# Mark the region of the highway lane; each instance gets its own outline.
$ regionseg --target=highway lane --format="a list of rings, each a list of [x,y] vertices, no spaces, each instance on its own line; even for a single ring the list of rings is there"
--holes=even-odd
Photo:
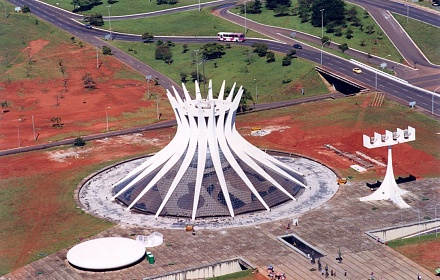
[[[10,2],[18,6],[25,3],[30,6],[33,14],[72,34],[82,40],[101,48],[104,45],[111,47],[116,58],[145,75],[151,75],[155,78],[158,77],[161,85],[169,89],[173,86],[179,89],[179,86],[167,77],[151,68],[140,61],[121,51],[101,39],[109,32],[105,30],[93,29],[87,29],[82,25],[71,19],[72,13],[61,10],[54,7],[43,4],[33,1],[10,0]],[[321,56],[322,55],[323,66],[330,68],[344,75],[368,85],[377,85],[378,90],[381,90],[405,102],[416,101],[417,106],[423,107],[425,111],[429,112],[432,107],[432,98],[425,90],[403,85],[397,82],[381,76],[376,73],[364,69],[362,75],[355,74],[350,70],[355,66],[347,61],[312,47],[305,46],[305,48],[297,51],[297,56],[307,59],[314,62],[319,65]],[[88,136],[84,137],[86,141],[123,134],[139,132],[144,130],[153,129],[175,125],[175,121],[169,121],[160,123],[150,126],[134,128],[120,131]],[[256,42],[263,42],[268,44],[270,50],[282,53],[288,53],[291,49],[291,45],[278,42],[255,39],[250,39],[242,44],[249,46]],[[215,37],[208,38],[204,37],[164,37],[156,37],[156,39],[185,43],[196,43],[217,42]],[[11,154],[36,149],[43,149],[55,146],[72,144],[72,139],[40,145],[33,147],[24,147],[17,149],[4,151],[0,151],[0,155]],[[297,100],[280,102],[273,104],[257,104],[256,109],[261,110],[286,106],[300,102],[306,102],[314,100],[313,98],[309,100]],[[116,39],[121,40],[142,42],[141,35],[130,35],[114,33]],[[440,116],[440,98],[436,97],[433,111],[436,116]],[[319,98],[335,97],[330,95],[326,95]],[[38,3],[35,7],[33,3]]]
[[[123,62],[145,75],[151,75],[155,78],[159,78],[160,84],[166,88],[173,86],[179,88],[179,85],[174,82],[164,75],[147,66],[138,60],[110,45],[102,39],[104,35],[108,34],[108,30],[88,29],[73,20],[66,18],[67,13],[59,9],[33,1],[11,0],[11,2],[19,5],[25,3],[30,7],[33,14],[78,37],[96,46],[107,45],[112,48],[114,55]],[[431,95],[424,90],[411,87],[405,90],[400,89],[408,86],[378,75],[367,70],[363,70],[363,74],[359,75],[352,72],[353,64],[343,59],[324,52],[322,54],[323,65],[332,69],[346,76],[364,83],[374,89],[377,83],[378,89],[393,95],[401,99],[405,102],[416,101],[421,107],[430,112],[432,106],[428,106],[427,99],[432,100]],[[247,45],[251,45],[255,42],[263,42],[267,44],[270,50],[286,53],[292,49],[291,45],[273,41],[250,39],[243,44]],[[215,37],[208,38],[204,37],[156,37],[156,39],[167,40],[171,40],[175,42],[194,43],[203,43],[216,41]],[[312,47],[305,46],[302,50],[298,50],[297,56],[307,59],[319,64],[321,55],[320,50]],[[131,41],[141,41],[140,35],[130,35],[114,33],[116,39]],[[434,113],[440,116],[440,98],[435,98],[435,108]],[[258,30],[259,24],[253,23]],[[277,33],[273,31],[269,35]],[[402,94],[402,92],[407,93],[411,94]]]
[[[391,12],[406,16],[408,15],[409,17],[431,25],[438,27],[440,27],[440,22],[438,19],[438,13],[432,10],[428,11],[425,9],[418,8],[404,3],[400,3],[392,1],[382,0],[350,0],[348,2],[362,6],[370,7],[374,7],[378,8],[382,10],[387,10]]]
[[[399,3],[387,1],[380,2],[376,1],[355,0],[351,3],[355,3],[365,8],[380,26],[384,32],[405,59],[407,63],[420,70],[416,72],[436,72],[440,76],[440,66],[432,64],[425,56],[418,47],[401,27],[392,15],[389,14],[388,10],[403,15],[405,15],[408,6],[408,12],[411,8],[411,17],[427,23],[435,22],[437,27],[440,26],[439,13],[432,12],[428,12],[424,10],[420,10],[408,5],[405,6]],[[425,69],[420,69],[421,64]]]

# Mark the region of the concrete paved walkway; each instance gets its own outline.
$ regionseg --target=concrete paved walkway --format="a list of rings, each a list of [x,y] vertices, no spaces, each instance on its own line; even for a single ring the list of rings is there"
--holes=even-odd
[[[412,208],[400,209],[386,201],[362,203],[359,198],[370,193],[364,182],[342,186],[332,198],[319,207],[298,215],[299,225],[289,229],[285,227],[292,219],[285,219],[247,226],[211,229],[196,228],[196,236],[182,229],[159,229],[146,226],[135,226],[120,224],[91,238],[118,236],[133,238],[138,234],[147,235],[157,230],[164,235],[164,244],[151,249],[156,259],[156,264],[150,264],[146,261],[125,269],[107,272],[85,272],[71,267],[66,260],[67,248],[57,253],[48,256],[4,276],[11,279],[141,279],[145,277],[212,263],[240,256],[252,263],[263,273],[268,264],[273,264],[276,271],[285,271],[288,279],[320,279],[325,278],[318,272],[309,269],[318,266],[310,264],[309,260],[282,244],[276,237],[288,233],[295,233],[309,243],[323,251],[327,255],[321,259],[323,266],[328,263],[329,267],[338,273],[334,279],[368,279],[371,272],[375,273],[377,279],[399,280],[416,279],[417,273],[421,274],[424,279],[437,279],[434,274],[382,244],[367,236],[364,231],[395,225],[418,221],[418,214],[422,217],[434,217],[435,206],[440,200],[440,194],[438,190],[438,177],[398,185],[411,193],[403,197]],[[342,252],[343,261],[340,265],[335,259],[338,249]],[[347,277],[343,276],[343,271],[347,270]]]
[[[298,197],[296,201],[291,201],[280,206],[272,208],[271,211],[262,211],[258,213],[239,215],[234,218],[226,217],[198,220],[194,221],[197,228],[212,229],[247,226],[283,219],[294,217],[311,209],[318,207],[327,201],[337,192],[338,188],[336,181],[337,177],[330,169],[314,161],[303,158],[277,157],[277,158],[296,170],[305,175],[308,188]],[[141,164],[146,159],[140,159],[127,162],[108,169],[98,174],[86,182],[80,190],[78,195],[80,204],[83,210],[97,217],[131,225],[159,228],[181,229],[190,222],[192,225],[191,219],[159,217],[157,220],[153,215],[146,215],[127,211],[126,207],[111,200],[112,194],[112,186],[129,172]]]

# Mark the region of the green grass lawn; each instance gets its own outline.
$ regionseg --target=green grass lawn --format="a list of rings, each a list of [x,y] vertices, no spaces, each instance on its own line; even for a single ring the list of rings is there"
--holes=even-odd
[[[208,79],[212,79],[214,89],[219,90],[222,82],[226,80],[228,85],[232,87],[233,82],[237,82],[239,87],[241,84],[255,96],[255,91],[258,90],[258,102],[268,102],[292,99],[302,97],[300,88],[305,87],[305,96],[311,96],[328,93],[328,90],[314,69],[314,64],[305,60],[298,58],[292,60],[292,66],[281,66],[282,55],[276,55],[276,61],[272,63],[267,63],[265,57],[261,58],[248,47],[233,45],[231,48],[225,48],[226,53],[222,58],[208,61],[199,66],[199,73],[204,74]],[[202,45],[188,45],[189,51],[183,54],[183,45],[177,44],[172,48],[173,58],[173,62],[169,65],[162,61],[155,59],[156,43],[133,43],[117,41],[111,42],[122,50],[127,52],[154,68],[160,72],[165,74],[177,83],[181,84],[180,73],[187,73],[188,80],[192,79],[190,75],[192,71],[197,71],[195,54],[194,50],[202,48]],[[186,86],[189,91],[194,93],[194,85],[193,81],[187,81]],[[244,61],[250,56],[251,64]],[[199,64],[202,59],[199,51]],[[202,84],[202,92],[207,90],[203,90]]]
[[[419,236],[408,238],[402,239],[398,239],[391,241],[388,242],[388,246],[394,249],[396,249],[400,247],[411,245],[422,243],[426,241],[432,241],[438,239],[440,239],[440,230],[436,237],[435,233],[428,234],[424,234]]]
[[[117,21],[113,19],[111,23],[113,31],[135,34],[142,34],[146,32],[149,32],[156,36],[212,36],[216,37],[217,33],[222,31],[235,32],[244,32],[244,27],[224,20],[211,14],[209,9],[204,9],[201,11],[194,10],[160,16],[138,19],[123,20]],[[264,38],[261,34],[254,32],[248,32],[247,37],[257,37]],[[105,24],[104,29],[108,29],[109,25],[106,21]]]
[[[109,164],[107,163],[102,163],[99,165],[91,166],[87,166],[66,175],[63,180],[57,180],[57,186],[53,188],[58,191],[57,201],[46,201],[44,197],[36,197],[34,190],[47,177],[51,177],[51,170],[44,173],[33,175],[26,175],[0,180],[0,217],[2,221],[0,228],[0,236],[2,236],[2,241],[0,244],[0,252],[8,252],[12,250],[23,250],[21,236],[25,235],[26,231],[32,230],[34,221],[29,220],[23,221],[23,216],[19,214],[23,209],[17,209],[14,205],[19,205],[24,206],[26,201],[33,200],[28,204],[35,206],[35,201],[39,202],[46,207],[50,206],[58,209],[58,215],[46,220],[46,230],[39,232],[35,238],[38,242],[51,244],[39,249],[39,252],[30,252],[30,262],[35,261],[43,257],[38,253],[50,254],[56,252],[72,245],[78,243],[78,237],[87,238],[111,227],[113,224],[84,213],[82,210],[78,209],[73,199],[73,192],[79,182],[92,172]],[[16,261],[17,254],[0,254],[0,275],[10,272]],[[35,209],[36,220],[39,224],[39,211]]]
[[[400,62],[402,58],[393,45],[372,18],[369,16],[364,17],[364,10],[357,6],[355,6],[358,12],[358,17],[362,20],[363,30],[360,30],[360,27],[349,26],[353,31],[353,38],[349,39],[345,38],[345,33],[346,29],[343,30],[343,34],[340,38],[331,33],[327,33],[324,25],[324,36],[330,37],[330,40],[339,44],[347,43],[349,47],[355,49],[378,56],[383,57],[390,55],[389,59],[398,62]],[[290,15],[282,17],[275,17],[273,11],[263,8],[261,14],[248,14],[247,18],[257,22],[273,26],[276,26],[298,31],[321,37],[321,27],[314,27],[309,22],[305,23],[301,23],[301,19],[297,16]],[[374,33],[367,35],[365,26],[372,25],[374,26]],[[231,10],[231,12],[238,13],[240,9],[236,8]],[[352,4],[346,3],[346,10],[353,6]],[[292,7],[296,5],[297,1],[293,0],[292,3]],[[363,39],[365,42],[365,46],[360,46]]]
[[[103,0],[102,4],[92,7],[90,10],[77,12],[84,15],[95,13],[101,13],[104,17],[108,16],[109,10],[111,16],[117,16],[133,14],[145,13],[174,8],[184,6],[198,4],[199,2],[198,0],[179,0],[178,4],[172,5],[165,4],[161,5],[157,4],[156,0],[119,0],[115,3],[109,5],[106,0]],[[41,1],[51,5],[56,6],[69,11],[73,11],[73,5],[71,4],[72,0],[43,0]],[[201,3],[208,2],[211,0],[200,0],[200,4]],[[107,6],[111,6],[108,10]]]
[[[37,65],[33,63],[33,59],[29,57],[26,49],[31,41],[39,39],[50,41],[44,48],[49,52],[53,47],[63,43],[69,43],[69,36],[64,32],[44,22],[37,19],[31,14],[26,14],[12,13],[6,19],[4,16],[0,17],[0,81],[25,79],[34,76],[38,76],[42,78],[51,78],[55,75],[61,76],[61,71],[48,71],[43,69],[51,68],[47,65]],[[22,65],[24,67],[19,67],[10,72],[11,66]],[[38,64],[45,64],[41,60]],[[26,32],[19,31],[26,30]]]
[[[439,49],[440,39],[440,29],[434,26],[426,24],[422,22],[396,14],[393,15],[406,31],[412,39],[431,62],[435,64],[440,64],[440,53]]]

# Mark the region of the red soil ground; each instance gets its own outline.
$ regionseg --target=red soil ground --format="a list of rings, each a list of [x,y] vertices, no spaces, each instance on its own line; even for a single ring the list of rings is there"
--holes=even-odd
[[[60,46],[59,52],[53,52],[44,56],[40,54],[47,42],[42,39],[31,43],[31,57],[42,60],[49,56],[58,58],[66,68],[66,74],[61,78],[53,78],[49,80],[33,79],[0,83],[0,100],[7,100],[10,105],[5,113],[0,115],[0,150],[16,148],[20,141],[20,146],[28,146],[53,140],[60,134],[73,138],[81,135],[103,133],[106,129],[106,107],[109,117],[109,125],[112,130],[130,126],[130,122],[138,125],[148,123],[142,120],[155,117],[155,101],[146,98],[147,86],[146,81],[118,77],[115,73],[127,67],[111,57],[103,57],[101,67],[96,70],[95,49],[86,47],[79,48],[68,45]],[[48,202],[57,200],[58,191],[48,187],[60,180],[66,180],[65,176],[81,167],[97,163],[118,159],[132,155],[156,151],[168,143],[174,134],[175,128],[147,132],[142,135],[113,138],[94,142],[81,149],[73,148],[59,152],[53,151],[30,153],[0,159],[1,172],[0,179],[18,177],[22,174],[33,175],[40,174],[46,178],[32,191],[45,198],[46,204],[30,198],[20,200],[23,205],[17,206],[23,223],[40,219],[39,223],[33,222],[20,239],[28,240],[22,250],[5,252],[0,253],[16,255],[14,268],[18,268],[30,260],[29,252],[35,252],[54,241],[50,238],[37,236],[47,227],[44,221],[57,216],[61,224],[70,222],[60,213],[57,204]],[[293,120],[289,117],[265,119],[262,129],[271,130],[271,134],[261,137],[249,136],[252,127],[261,126],[262,119],[254,119],[246,124],[238,117],[237,126],[249,141],[258,146],[304,154],[320,161],[336,169],[346,170],[354,163],[325,148],[323,144],[330,144],[343,151],[353,153],[360,151],[386,164],[386,149],[367,150],[361,145],[362,133],[354,127],[349,134],[346,128],[337,126],[313,129],[305,131],[300,120]],[[440,173],[438,161],[425,152],[417,150],[406,144],[402,144],[393,154],[396,176],[412,174],[418,177]],[[88,90],[83,87],[82,78],[85,73],[90,73],[97,83],[97,90]],[[62,129],[55,129],[50,119],[55,117],[59,117],[64,125]],[[128,120],[124,119],[124,114],[137,112],[141,108],[149,110]],[[164,94],[164,89],[150,85],[150,93]],[[440,244],[436,243],[437,249],[426,248],[426,254],[440,252]],[[33,141],[32,115],[34,120],[38,141]],[[162,112],[166,120],[174,117],[169,109]],[[383,175],[386,168],[376,167],[377,175]],[[266,279],[260,273],[261,279]]]

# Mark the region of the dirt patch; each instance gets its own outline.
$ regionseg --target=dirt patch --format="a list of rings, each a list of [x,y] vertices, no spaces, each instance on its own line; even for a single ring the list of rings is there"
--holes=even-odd
[[[439,263],[440,241],[432,240],[430,241],[425,241],[422,243],[408,245],[402,246],[395,248],[395,250],[417,263],[421,264],[430,271],[434,271],[436,269],[440,267]]]
[[[96,69],[95,48],[63,45],[51,53],[43,53],[46,41],[38,40],[30,44],[32,59],[37,61],[51,60],[55,72],[60,72],[50,79],[38,78],[0,84],[0,101],[8,100],[7,112],[0,115],[1,124],[0,141],[1,150],[44,143],[61,139],[105,132],[108,124],[110,131],[155,122],[156,110],[156,101],[147,96],[147,83],[138,79],[120,78],[123,71],[126,77],[139,75],[111,57],[100,57],[100,69]],[[70,185],[73,173],[84,172],[85,167],[100,163],[105,166],[106,162],[121,160],[128,157],[155,152],[166,145],[174,136],[175,128],[161,130],[99,140],[88,143],[85,147],[29,153],[7,157],[0,157],[1,174],[0,179],[23,178],[16,186],[27,188],[24,196],[11,202],[14,207],[17,224],[11,224],[11,228],[27,227],[16,234],[4,237],[4,243],[12,246],[0,251],[0,255],[7,256],[13,269],[18,268],[29,262],[35,254],[59,241],[56,233],[82,227],[72,214],[63,210],[66,203],[72,203],[69,195],[67,202],[60,198],[60,192],[69,193],[74,186]],[[354,163],[323,146],[328,143],[344,152],[354,153],[360,151],[381,162],[386,163],[387,153],[386,148],[369,150],[362,146],[362,133],[372,132],[358,123],[349,128],[337,124],[307,127],[308,118],[302,116],[294,117],[290,114],[271,117],[253,114],[250,118],[237,116],[237,129],[248,141],[259,147],[298,153],[315,159],[344,173]],[[418,150],[408,144],[401,144],[393,150],[395,176],[406,176],[410,174],[421,177],[440,173],[440,162],[425,151]],[[150,84],[150,93],[162,95],[160,106],[164,119],[173,118],[173,113],[163,95],[164,89]],[[97,88],[92,90],[84,88],[82,77],[88,72],[96,80]],[[314,111],[324,118],[330,109],[326,107],[314,102]],[[375,166],[373,176],[380,178],[385,172],[385,167]],[[368,109],[368,101],[362,100],[359,110]],[[58,117],[62,128],[55,128],[53,119]],[[71,240],[79,237],[73,232],[65,238]],[[255,274],[253,279],[267,279],[263,274]],[[44,198],[44,203],[35,199],[34,194]],[[426,246],[426,253],[439,251],[429,250],[433,246]]]
[[[150,82],[149,89],[146,81],[139,81],[140,75],[110,56],[100,56],[98,69],[95,61],[90,59],[96,56],[96,50],[89,47],[79,47],[75,45],[61,45],[57,50],[52,48],[50,53],[46,53],[44,47],[48,41],[39,40],[32,42],[26,49],[36,65],[49,64],[53,73],[52,78],[31,78],[23,80],[0,83],[0,100],[9,104],[0,116],[2,127],[0,134],[0,148],[8,149],[54,141],[66,138],[72,138],[82,135],[101,133],[107,131],[107,124],[110,131],[118,129],[151,123],[156,121],[156,99],[150,97],[159,94],[159,109],[164,108],[165,100],[164,89]],[[96,83],[96,89],[85,88],[83,77],[88,73]],[[174,116],[171,110],[162,110],[162,120]],[[135,77],[138,79],[124,78],[118,78],[121,74],[127,77]],[[14,65],[17,69],[21,65]]]

